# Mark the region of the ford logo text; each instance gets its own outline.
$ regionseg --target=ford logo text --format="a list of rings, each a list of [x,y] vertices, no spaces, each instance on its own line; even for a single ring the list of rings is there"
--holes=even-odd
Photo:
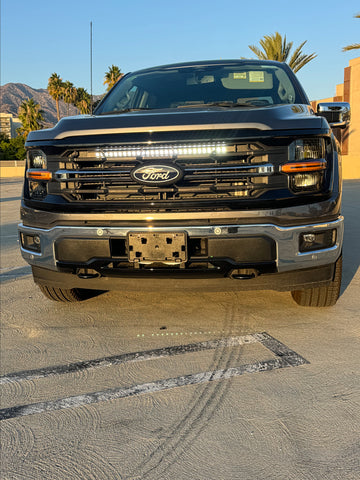
[[[134,180],[140,183],[147,185],[157,186],[168,185],[175,183],[182,178],[183,172],[180,168],[173,164],[172,165],[164,164],[154,164],[150,165],[143,165],[132,170],[131,175]]]

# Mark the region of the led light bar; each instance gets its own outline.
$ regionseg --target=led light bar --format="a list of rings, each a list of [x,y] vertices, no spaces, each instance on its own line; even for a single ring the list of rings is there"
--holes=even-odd
[[[228,151],[228,147],[223,143],[208,143],[204,144],[180,145],[165,145],[155,146],[133,147],[109,147],[96,151],[96,157],[109,159],[114,158],[127,158],[131,157],[152,158],[172,158],[180,156],[207,156],[211,154],[222,155],[226,154]]]

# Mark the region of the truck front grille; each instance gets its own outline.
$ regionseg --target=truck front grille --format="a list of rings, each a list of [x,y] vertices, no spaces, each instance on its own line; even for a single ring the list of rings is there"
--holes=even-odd
[[[53,175],[54,181],[50,186],[52,194],[60,194],[69,202],[113,202],[124,207],[141,208],[147,207],[156,210],[170,203],[175,210],[185,203],[193,202],[209,203],[213,210],[227,202],[260,197],[269,190],[287,188],[286,178],[279,173],[278,165],[286,159],[286,148],[275,147],[270,151],[260,144],[227,145],[213,144],[213,150],[207,145],[200,146],[188,145],[162,145],[149,148],[134,146],[118,147],[72,152],[66,152],[61,160],[57,159],[58,168]],[[139,183],[130,175],[133,169],[142,165],[150,165],[157,162],[177,165],[184,173],[183,177],[174,184],[165,186],[152,186]]]

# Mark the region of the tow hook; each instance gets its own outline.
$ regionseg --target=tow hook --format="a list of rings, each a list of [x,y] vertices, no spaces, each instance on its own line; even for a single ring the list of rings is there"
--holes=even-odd
[[[252,269],[236,269],[231,272],[230,276],[232,279],[241,280],[247,280],[251,279],[256,278],[259,274],[258,270]]]
[[[78,278],[83,279],[92,279],[100,277],[100,274],[97,272],[93,270],[87,269],[79,269],[77,273]]]

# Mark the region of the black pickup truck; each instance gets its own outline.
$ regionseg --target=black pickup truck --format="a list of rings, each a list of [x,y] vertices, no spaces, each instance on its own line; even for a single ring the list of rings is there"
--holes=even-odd
[[[125,75],[104,98],[91,115],[63,118],[54,128],[32,132],[27,139],[27,160],[19,229],[22,255],[32,267],[34,280],[49,299],[60,301],[77,301],[88,297],[93,290],[208,290],[271,289],[290,292],[300,306],[333,306],[339,295],[341,279],[343,220],[341,213],[341,160],[338,146],[331,127],[345,127],[349,121],[350,109],[347,103],[319,104],[315,113],[296,77],[286,64],[271,61],[227,60],[174,64],[145,69]]]

